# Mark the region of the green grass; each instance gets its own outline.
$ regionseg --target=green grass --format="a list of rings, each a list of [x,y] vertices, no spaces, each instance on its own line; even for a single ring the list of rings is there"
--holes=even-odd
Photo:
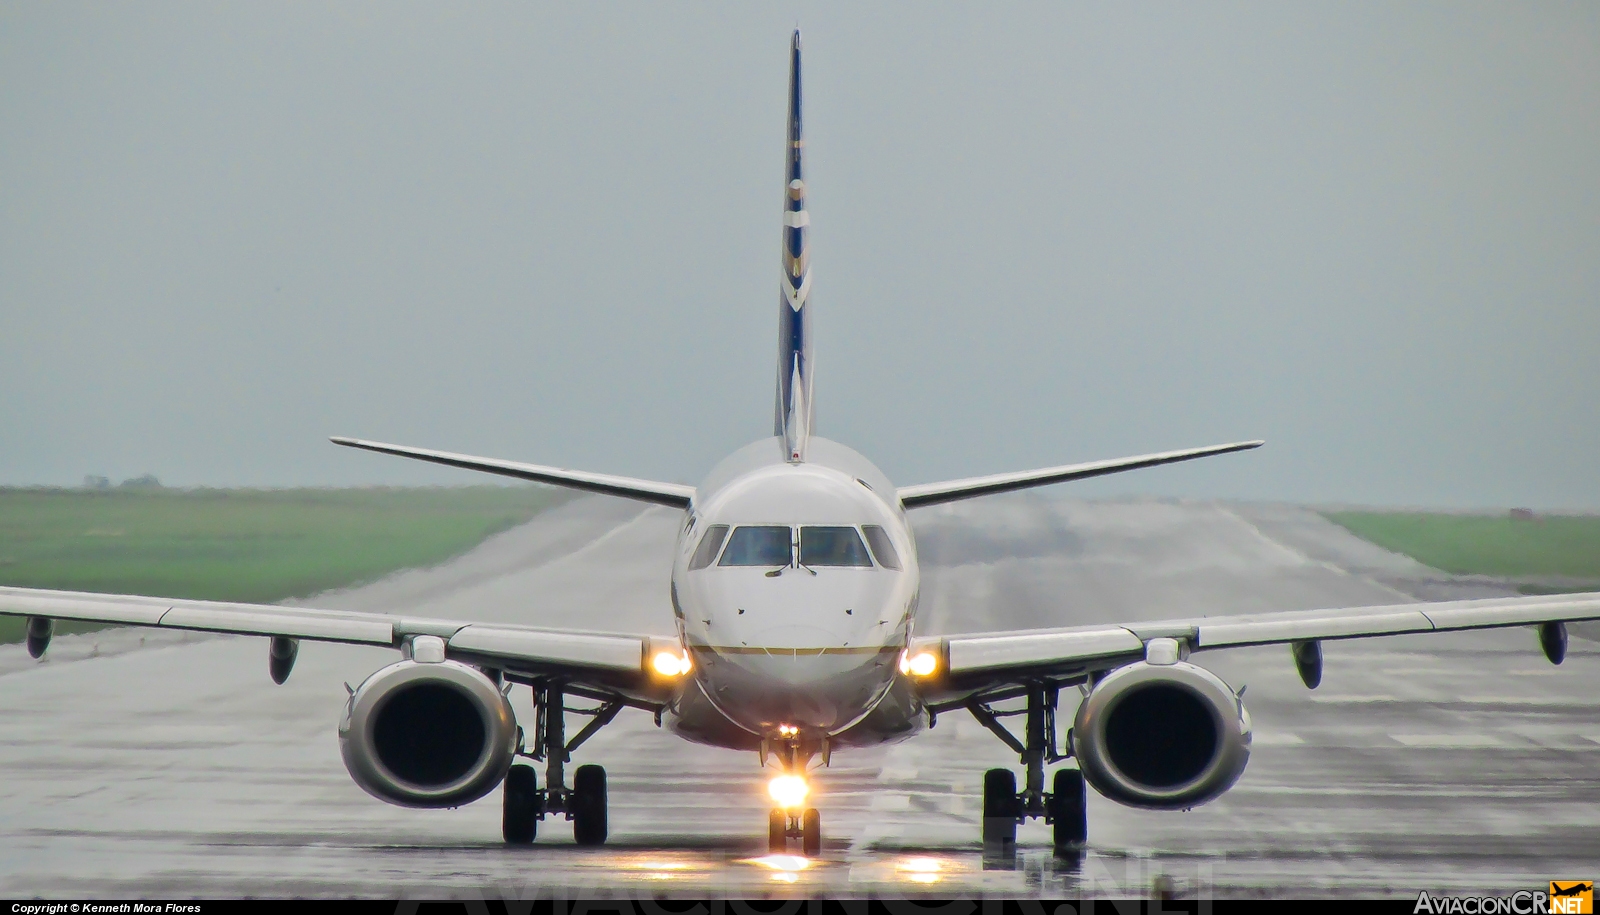
[[[1477,574],[1510,578],[1546,576],[1600,581],[1600,516],[1543,515],[1527,520],[1501,515],[1473,515],[1400,512],[1328,512],[1325,516],[1362,538],[1390,550],[1408,555],[1427,565],[1456,574]],[[1529,590],[1541,590],[1539,585],[1529,585]]]
[[[398,569],[432,565],[466,551],[489,536],[514,526],[566,498],[563,492],[537,487],[478,487],[249,490],[116,489],[110,491],[0,487],[0,585],[265,603],[370,581]],[[24,625],[18,618],[0,618],[0,642],[20,641]]]

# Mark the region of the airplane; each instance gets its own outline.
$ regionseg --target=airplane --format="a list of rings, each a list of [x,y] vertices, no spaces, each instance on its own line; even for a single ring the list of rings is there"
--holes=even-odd
[[[354,783],[384,802],[416,808],[458,807],[501,789],[503,840],[533,843],[541,822],[560,816],[571,821],[577,845],[603,845],[609,834],[605,770],[590,763],[565,776],[574,752],[625,709],[642,709],[683,739],[747,753],[769,772],[768,850],[818,855],[823,845],[820,812],[806,804],[812,774],[839,752],[912,737],[947,712],[966,710],[1019,757],[1023,781],[1008,767],[984,773],[980,837],[985,854],[1014,854],[1018,824],[1042,818],[1060,855],[1081,854],[1088,838],[1087,787],[1132,808],[1189,809],[1221,796],[1242,776],[1251,752],[1251,722],[1241,694],[1190,658],[1207,649],[1284,643],[1308,689],[1322,679],[1321,640],[1534,625],[1548,660],[1559,665],[1566,653],[1566,622],[1600,619],[1600,593],[1155,620],[957,635],[918,629],[919,566],[908,513],[926,506],[1257,448],[1257,440],[900,487],[858,452],[814,433],[809,233],[801,115],[801,37],[791,37],[774,430],[723,459],[697,487],[345,438],[339,445],[661,505],[682,512],[670,577],[671,631],[625,634],[373,613],[0,587],[0,615],[27,616],[27,648],[36,659],[46,652],[56,619],[266,636],[269,676],[281,685],[292,672],[302,640],[389,646],[399,657],[349,691],[337,729],[343,760]],[[1056,725],[1061,691],[1083,694],[1064,740]],[[519,683],[532,690],[531,715],[519,716],[509,697]],[[1023,717],[1020,735],[1000,721],[1012,713]],[[588,720],[569,737],[568,714]],[[595,704],[571,709],[572,697]]]

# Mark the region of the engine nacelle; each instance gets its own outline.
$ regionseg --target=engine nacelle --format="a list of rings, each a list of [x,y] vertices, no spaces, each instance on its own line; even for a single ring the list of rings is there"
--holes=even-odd
[[[1160,809],[1181,809],[1197,806],[1220,796],[1236,782],[1248,763],[1251,740],[1251,721],[1239,698],[1219,677],[1204,669],[1180,660],[1167,664],[1133,663],[1105,676],[1078,708],[1072,735],[1073,750],[1086,780],[1106,797],[1131,806]]]
[[[353,781],[375,797],[401,806],[431,808],[460,806],[484,796],[503,780],[513,760],[518,731],[510,704],[496,685],[478,669],[451,661],[421,662],[407,659],[373,673],[351,694],[338,729],[342,756]]]

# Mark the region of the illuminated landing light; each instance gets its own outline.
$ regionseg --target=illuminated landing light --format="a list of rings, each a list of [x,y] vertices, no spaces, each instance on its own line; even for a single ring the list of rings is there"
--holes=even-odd
[[[673,678],[687,674],[692,668],[692,664],[687,654],[680,655],[671,651],[661,651],[656,654],[652,661],[652,667],[661,676]]]
[[[769,793],[774,802],[783,808],[788,809],[798,807],[802,805],[809,792],[809,786],[803,777],[792,775],[780,775],[772,779],[769,783]]]
[[[781,737],[791,737],[798,735],[798,728],[794,726],[784,724],[778,726],[778,732]]]
[[[901,673],[912,677],[921,678],[927,677],[935,673],[938,667],[938,659],[932,652],[924,651],[912,656],[908,651],[902,653],[899,665]]]

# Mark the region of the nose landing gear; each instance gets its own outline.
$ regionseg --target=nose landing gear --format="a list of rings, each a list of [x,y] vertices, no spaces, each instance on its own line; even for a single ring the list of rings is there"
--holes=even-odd
[[[820,812],[815,808],[807,808],[802,812],[774,808],[769,813],[769,852],[773,854],[784,854],[788,852],[788,839],[800,839],[802,854],[808,857],[818,855],[821,850],[822,838]]]
[[[820,811],[813,807],[801,808],[809,790],[806,774],[810,759],[817,748],[807,746],[796,727],[781,724],[774,735],[762,740],[761,763],[765,767],[769,756],[775,756],[782,773],[769,782],[769,792],[776,806],[769,811],[768,830],[768,853],[783,854],[787,852],[790,839],[799,839],[802,853],[808,857],[820,854],[822,842]],[[825,735],[820,748],[825,766],[829,760],[828,741]]]

